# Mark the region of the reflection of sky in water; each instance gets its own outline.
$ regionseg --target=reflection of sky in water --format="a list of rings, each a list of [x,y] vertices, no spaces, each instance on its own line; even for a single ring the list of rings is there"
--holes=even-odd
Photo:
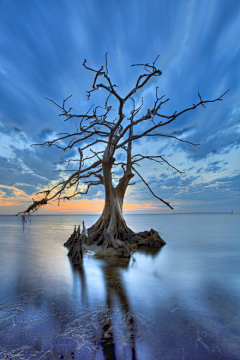
[[[130,215],[128,219],[129,226],[137,230],[161,227],[160,231],[167,244],[160,252],[154,253],[138,252],[126,267],[119,267],[106,264],[86,254],[83,269],[74,269],[66,256],[67,251],[62,245],[72,230],[75,223],[81,222],[81,216],[68,216],[34,217],[31,226],[27,226],[23,235],[19,219],[7,216],[1,217],[0,292],[0,358],[7,359],[7,353],[11,354],[12,359],[59,359],[60,354],[65,359],[76,357],[102,359],[103,353],[107,354],[115,351],[120,359],[133,359],[133,348],[136,352],[136,358],[143,359],[167,358],[174,359],[239,359],[240,349],[239,343],[240,327],[239,310],[240,306],[239,265],[240,246],[238,242],[239,226],[238,215],[160,215],[142,216]],[[96,218],[88,216],[84,218],[89,226]]]

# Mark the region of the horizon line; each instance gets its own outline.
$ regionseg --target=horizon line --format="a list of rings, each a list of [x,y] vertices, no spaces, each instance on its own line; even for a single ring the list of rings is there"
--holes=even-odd
[[[199,211],[195,212],[189,212],[161,213],[126,213],[123,215],[171,215],[196,214],[240,214],[240,212],[225,211],[219,212],[202,212]],[[91,214],[87,213],[83,213],[69,214],[69,212],[64,213],[62,212],[63,213],[49,214],[32,214],[28,216],[67,216],[65,215],[74,216],[78,216],[76,215],[85,216],[95,216],[101,214],[99,213]],[[17,216],[19,215],[13,214],[0,214],[0,216]]]

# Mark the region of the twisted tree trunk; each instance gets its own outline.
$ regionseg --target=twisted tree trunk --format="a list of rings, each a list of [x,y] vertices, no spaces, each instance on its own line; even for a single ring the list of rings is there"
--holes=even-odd
[[[103,159],[103,184],[105,188],[105,204],[103,212],[100,218],[93,226],[88,229],[88,237],[87,244],[90,245],[94,243],[98,245],[103,245],[104,249],[110,247],[117,248],[118,246],[115,240],[119,240],[131,243],[131,239],[134,233],[131,229],[128,228],[123,216],[122,211],[123,202],[127,186],[133,175],[129,169],[126,170],[117,187],[115,188],[112,184],[112,165],[115,160],[111,155],[111,146],[105,152]]]

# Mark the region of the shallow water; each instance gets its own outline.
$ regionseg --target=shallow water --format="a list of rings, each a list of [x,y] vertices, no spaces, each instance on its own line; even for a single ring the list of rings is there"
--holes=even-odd
[[[79,269],[73,268],[67,256],[67,250],[62,245],[73,230],[73,226],[84,221],[88,227],[98,218],[94,216],[33,216],[31,226],[27,225],[23,234],[21,220],[13,216],[0,216],[0,359],[114,359],[176,359],[240,359],[240,279],[239,275],[240,265],[240,216],[236,214],[180,214],[178,215],[126,215],[127,224],[134,230],[138,231],[153,228],[159,231],[167,245],[157,252],[137,252],[128,264],[123,261],[110,265],[85,254],[83,267]]]

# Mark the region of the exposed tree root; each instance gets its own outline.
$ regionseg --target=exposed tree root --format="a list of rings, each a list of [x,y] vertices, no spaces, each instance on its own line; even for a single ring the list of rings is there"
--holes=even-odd
[[[151,231],[147,231],[136,233],[133,237],[134,242],[136,242],[138,247],[145,247],[143,246],[154,248],[159,248],[166,244],[165,242],[160,236],[154,229],[149,230]]]
[[[100,258],[109,257],[126,258],[130,258],[133,253],[139,248],[144,247],[159,249],[166,244],[165,242],[155,230],[153,230],[135,233],[124,224],[118,224],[117,229],[115,227],[114,232],[109,231],[110,228],[109,223],[107,223],[100,217],[96,224],[87,230],[83,224],[83,229],[81,233],[80,227],[75,227],[73,232],[63,246],[69,247],[69,251],[68,255],[74,263],[81,263],[83,260],[83,255],[84,251],[91,250],[98,253],[96,257]]]

